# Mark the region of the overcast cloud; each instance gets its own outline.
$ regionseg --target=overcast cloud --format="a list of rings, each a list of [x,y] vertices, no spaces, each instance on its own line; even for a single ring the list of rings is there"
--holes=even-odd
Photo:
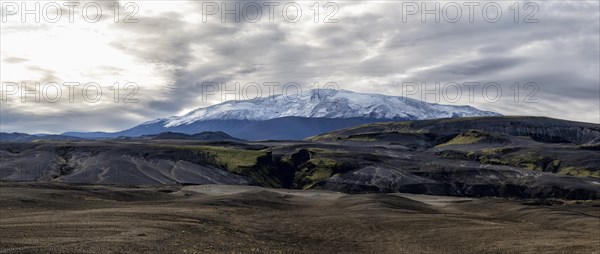
[[[58,23],[34,22],[32,14],[24,24],[18,14],[8,16],[0,25],[1,82],[27,83],[33,89],[34,82],[49,83],[81,82],[80,86],[74,88],[74,103],[67,100],[68,90],[63,89],[61,101],[54,103],[46,101],[34,102],[32,95],[25,102],[2,87],[4,102],[0,102],[0,128],[2,132],[58,133],[69,131],[117,131],[157,118],[183,114],[190,110],[220,102],[221,96],[203,97],[203,82],[221,82],[233,87],[235,83],[297,82],[306,90],[315,83],[335,82],[340,88],[360,92],[403,95],[421,99],[424,91],[406,92],[406,84],[424,84],[430,90],[440,83],[437,99],[446,104],[466,104],[507,115],[538,115],[580,121],[600,123],[600,9],[598,1],[537,1],[538,11],[530,19],[538,19],[537,23],[522,22],[534,8],[523,9],[525,2],[520,2],[519,23],[514,22],[514,12],[509,8],[514,2],[499,2],[503,14],[497,23],[485,22],[481,12],[485,1],[475,8],[474,23],[469,22],[468,8],[462,4],[461,21],[450,23],[441,16],[438,24],[430,14],[422,23],[420,12],[403,20],[402,1],[358,2],[335,2],[340,9],[333,17],[338,23],[322,23],[323,19],[334,9],[323,10],[324,2],[320,3],[319,23],[314,22],[313,2],[300,2],[303,17],[295,23],[285,21],[282,16],[282,6],[289,2],[278,2],[273,22],[268,21],[268,11],[263,2],[255,2],[263,6],[261,21],[252,24],[243,19],[237,24],[230,15],[227,22],[222,22],[219,14],[208,16],[203,23],[202,2],[138,1],[137,23],[124,23],[123,19],[130,11],[121,9],[116,24],[110,1],[99,2],[103,11],[102,19],[93,24],[80,18],[84,1],[75,9],[74,23],[69,22],[66,8]],[[462,85],[466,82],[480,82],[471,101],[463,85],[463,96],[456,101],[444,100],[442,87],[452,82]],[[108,90],[115,82],[124,83],[133,82],[140,87],[131,98],[138,103],[122,103],[123,97],[135,90],[122,91],[119,104],[114,102],[113,90]],[[103,89],[102,99],[95,103],[85,102],[80,91],[87,82],[97,82]],[[481,88],[493,81],[502,91],[502,97],[495,101],[483,96]],[[515,81],[520,84],[519,93],[515,99]],[[430,97],[424,97],[429,102],[436,102]],[[255,17],[251,10],[247,17]],[[230,8],[236,2],[228,1]],[[427,1],[430,7],[436,2]],[[450,3],[440,1],[441,6]]]

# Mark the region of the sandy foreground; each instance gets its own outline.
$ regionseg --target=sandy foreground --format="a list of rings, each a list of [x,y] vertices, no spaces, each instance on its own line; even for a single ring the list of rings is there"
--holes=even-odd
[[[600,201],[539,201],[487,198],[483,199],[402,194],[346,194],[323,191],[306,191],[225,185],[132,187],[43,183],[14,183],[0,182],[0,253],[600,253]]]

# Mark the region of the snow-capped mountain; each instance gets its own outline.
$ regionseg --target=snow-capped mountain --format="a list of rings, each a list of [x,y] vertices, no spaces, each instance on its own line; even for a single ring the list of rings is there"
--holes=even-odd
[[[144,123],[129,129],[114,133],[82,133],[70,132],[65,135],[87,138],[112,138],[122,136],[136,137],[143,135],[151,135],[169,131],[189,134],[193,134],[207,131],[221,131],[237,138],[253,140],[278,139],[283,140],[288,139],[295,140],[335,130],[373,122],[413,120],[460,117],[487,116],[495,116],[500,114],[492,112],[479,110],[469,106],[460,106],[433,104],[403,97],[358,93],[345,90],[336,91],[332,90],[312,90],[300,96],[288,96],[278,95],[245,101],[228,101],[218,104],[194,110],[184,115],[158,119]]]
[[[238,120],[261,121],[284,117],[325,118],[338,118],[342,119],[359,118],[420,120],[425,119],[476,116],[495,116],[500,114],[492,112],[479,110],[470,106],[461,106],[445,105],[428,103],[405,97],[358,93],[346,90],[313,90],[300,96],[284,96],[280,94],[269,97],[260,98],[255,100],[237,101],[228,101],[215,105],[194,110],[184,115],[154,120],[149,123],[163,122],[165,128],[187,125],[196,121],[213,120]]]

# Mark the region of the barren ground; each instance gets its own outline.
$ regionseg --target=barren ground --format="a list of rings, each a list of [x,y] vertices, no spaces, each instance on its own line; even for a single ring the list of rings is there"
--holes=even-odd
[[[401,194],[345,194],[321,191],[297,191],[244,186],[211,185],[178,187],[174,186],[159,187],[80,185],[53,183],[16,183],[0,182],[0,253],[256,253],[537,253],[600,253],[600,201],[544,201],[510,200],[494,198],[482,199]]]

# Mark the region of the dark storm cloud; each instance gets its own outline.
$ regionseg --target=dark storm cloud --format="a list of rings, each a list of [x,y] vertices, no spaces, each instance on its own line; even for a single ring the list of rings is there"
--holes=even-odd
[[[128,23],[117,23],[112,25],[121,29],[128,35],[126,40],[113,41],[112,45],[116,48],[121,49],[124,53],[136,56],[145,61],[152,63],[164,63],[176,66],[186,66],[188,62],[193,58],[188,49],[192,42],[196,39],[194,31],[189,29],[189,27],[185,22],[181,21],[181,15],[173,12],[169,12],[156,17],[146,17],[139,22],[134,24]]]
[[[479,75],[497,72],[509,68],[514,67],[518,65],[524,61],[524,59],[514,58],[513,59],[507,58],[488,58],[484,59],[479,59],[471,61],[466,62],[447,65],[442,68],[439,68],[439,72],[445,73],[453,75],[459,75],[468,76]]]

